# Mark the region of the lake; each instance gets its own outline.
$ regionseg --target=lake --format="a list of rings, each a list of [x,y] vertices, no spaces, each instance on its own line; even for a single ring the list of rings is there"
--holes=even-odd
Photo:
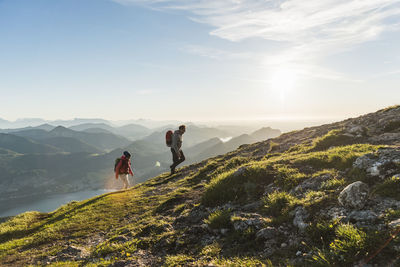
[[[99,195],[106,193],[116,191],[114,190],[107,190],[104,189],[100,190],[90,190],[71,193],[67,193],[54,195],[38,199],[39,198],[31,199],[24,199],[12,200],[5,202],[1,203],[0,208],[0,218],[3,217],[14,216],[24,212],[29,211],[49,212],[54,210],[63,205],[75,200],[75,201],[79,201],[83,200]]]

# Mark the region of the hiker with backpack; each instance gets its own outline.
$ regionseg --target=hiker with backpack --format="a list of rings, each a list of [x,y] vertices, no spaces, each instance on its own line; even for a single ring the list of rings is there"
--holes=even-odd
[[[185,125],[181,125],[178,130],[176,130],[172,135],[172,131],[168,131],[166,135],[167,145],[167,146],[171,147],[171,150],[173,159],[173,163],[170,167],[171,173],[171,175],[175,173],[175,168],[181,163],[185,160],[185,157],[182,150],[181,150],[183,138],[182,136],[185,132],[186,131],[186,127]]]
[[[128,151],[124,151],[122,156],[121,157],[116,159],[114,167],[115,175],[115,177],[117,180],[119,176],[124,184],[123,189],[127,189],[130,185],[129,180],[129,174],[133,177],[134,175],[132,171],[130,157],[131,159],[131,155]]]

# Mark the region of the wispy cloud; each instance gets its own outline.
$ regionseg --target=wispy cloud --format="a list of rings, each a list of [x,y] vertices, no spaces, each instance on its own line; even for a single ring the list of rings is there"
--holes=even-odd
[[[312,66],[316,62],[328,55],[337,53],[351,49],[360,44],[377,39],[386,31],[398,31],[400,27],[400,0],[257,0],[220,0],[216,1],[204,0],[113,0],[122,4],[138,4],[161,10],[178,10],[183,12],[194,21],[212,26],[211,35],[234,42],[256,38],[269,41],[280,42],[284,44],[280,53],[265,53],[263,62],[268,66],[290,65],[299,70],[306,70],[304,75],[325,76],[335,79],[344,79],[341,74]],[[249,55],[243,54],[237,54],[210,48],[195,46],[185,47],[185,51],[216,59],[227,58],[241,58]]]
[[[277,41],[285,41],[297,43],[314,42],[324,45],[333,42],[335,47],[339,44],[347,45],[366,41],[375,38],[385,30],[389,30],[392,26],[398,28],[398,22],[389,22],[385,20],[400,14],[400,2],[396,0],[315,0],[222,0],[217,1],[201,0],[113,0],[124,4],[133,3],[156,7],[162,9],[174,9],[187,11],[193,20],[211,25],[215,27],[211,34],[233,41],[238,41],[253,37]]]

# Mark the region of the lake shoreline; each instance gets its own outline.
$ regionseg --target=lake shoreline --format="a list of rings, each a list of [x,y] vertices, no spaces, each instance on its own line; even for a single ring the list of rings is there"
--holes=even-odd
[[[95,196],[100,195],[111,192],[117,191],[117,189],[95,189],[93,190],[88,190],[80,191],[58,194],[51,194],[43,196],[36,195],[22,198],[12,199],[6,200],[1,202],[0,209],[0,223],[5,218],[9,218],[28,211],[50,212],[57,209],[59,207],[68,203],[72,201],[81,201]]]

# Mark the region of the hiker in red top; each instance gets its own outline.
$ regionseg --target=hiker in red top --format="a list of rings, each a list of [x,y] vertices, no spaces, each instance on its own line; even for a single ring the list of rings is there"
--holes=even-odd
[[[131,163],[130,161],[131,155],[128,151],[124,151],[118,163],[115,168],[115,177],[117,180],[119,176],[120,177],[124,184],[123,189],[125,189],[129,188],[130,184],[129,185],[129,180],[128,178],[129,174],[133,177],[134,175],[131,168]]]

